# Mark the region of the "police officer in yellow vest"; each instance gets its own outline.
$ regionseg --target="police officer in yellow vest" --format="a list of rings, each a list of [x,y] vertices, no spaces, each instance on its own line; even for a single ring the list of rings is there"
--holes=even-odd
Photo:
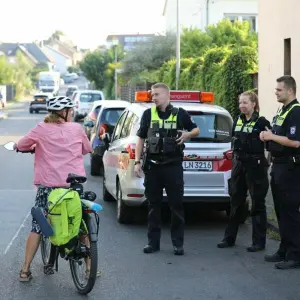
[[[293,77],[289,76],[284,76],[277,79],[277,86],[276,91],[277,101],[283,104],[282,108],[279,110],[273,120],[272,130],[262,132],[260,136],[262,141],[267,141],[267,150],[270,151],[272,158],[271,183],[271,187],[275,209],[279,226],[281,241],[279,248],[276,253],[265,256],[265,260],[271,262],[276,262],[275,267],[278,269],[288,269],[300,267],[300,105],[296,98],[296,83]]]
[[[175,255],[184,255],[184,227],[183,190],[184,186],[182,161],[183,157],[184,142],[193,137],[199,135],[199,130],[187,112],[183,109],[173,107],[170,103],[170,91],[167,85],[162,83],[158,83],[152,86],[152,99],[155,104],[155,106],[145,111],[142,117],[136,146],[135,154],[136,158],[135,165],[135,175],[142,178],[142,168],[145,174],[144,187],[145,185],[145,195],[148,201],[148,243],[144,248],[144,253],[152,253],[160,250],[161,224],[161,207],[163,199],[163,190],[165,187],[172,216],[171,223],[171,237],[174,249],[173,250]],[[142,167],[140,162],[145,140],[146,140],[146,151],[143,161],[144,166]]]
[[[230,187],[231,205],[231,213],[228,226],[227,226],[223,240],[217,245],[220,249],[234,246],[238,231],[239,225],[244,217],[247,192],[249,190],[252,202],[251,216],[252,218],[252,245],[246,249],[250,252],[256,252],[265,249],[267,223],[265,199],[269,186],[269,182],[267,173],[268,165],[264,152],[264,144],[259,137],[260,132],[265,130],[265,127],[271,128],[269,121],[265,118],[259,115],[259,104],[257,95],[253,92],[245,92],[239,96],[239,107],[241,112],[240,116],[236,119],[233,125],[233,163]]]

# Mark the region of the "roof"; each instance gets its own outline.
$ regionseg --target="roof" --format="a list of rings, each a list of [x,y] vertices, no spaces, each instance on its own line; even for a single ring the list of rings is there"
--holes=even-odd
[[[26,43],[24,44],[23,44],[31,55],[40,63],[46,63],[53,62],[51,58],[36,44],[34,43]]]
[[[56,44],[60,45],[60,46],[64,47],[68,50],[74,53],[78,52],[77,51],[76,49],[58,40],[54,40],[51,44],[51,45]]]
[[[226,115],[230,116],[230,114],[227,110],[222,107],[213,104],[195,103],[180,101],[171,101],[172,105],[175,107],[182,108],[188,111],[199,111],[199,110],[206,113],[217,113]],[[149,108],[155,105],[154,103],[147,103],[143,102],[139,103],[135,102],[130,105],[132,105],[132,109],[137,111],[141,113],[148,108]]]
[[[4,43],[0,44],[0,51],[4,53],[5,55],[9,57],[12,56],[16,56],[18,50],[22,51],[28,58],[32,60],[35,64],[39,62],[38,61],[27,49],[23,44],[15,43]]]
[[[70,59],[72,58],[67,55],[63,53],[56,49],[55,49],[48,45],[46,45],[45,48],[51,49],[50,50],[55,52],[60,55],[68,59]],[[47,52],[47,49],[46,50]]]
[[[122,100],[101,100],[96,102],[100,102],[96,105],[102,104],[100,105],[104,108],[109,108],[120,107],[124,108],[130,106],[131,104],[130,102]]]
[[[98,90],[77,90],[78,93],[104,93],[102,91]]]
[[[140,33],[135,33],[131,34],[111,34],[107,36],[106,41],[113,40],[115,38],[120,37],[124,37],[139,36],[155,36],[155,34],[153,33],[142,34]]]

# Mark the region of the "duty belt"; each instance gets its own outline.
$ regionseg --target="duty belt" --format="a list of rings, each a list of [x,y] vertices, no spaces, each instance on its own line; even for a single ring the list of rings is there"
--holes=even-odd
[[[300,155],[295,155],[297,156],[290,156],[276,157],[272,157],[271,161],[276,164],[280,164],[291,163],[291,162],[295,164],[300,164]]]
[[[243,162],[259,162],[263,161],[264,157],[263,155],[246,154],[242,154],[236,153],[234,155],[235,159],[240,161]]]

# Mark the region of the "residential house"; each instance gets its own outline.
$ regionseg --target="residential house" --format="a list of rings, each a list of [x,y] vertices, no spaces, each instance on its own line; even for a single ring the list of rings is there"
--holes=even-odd
[[[48,45],[46,45],[43,49],[43,51],[53,58],[54,62],[54,71],[60,72],[61,75],[63,75],[68,72],[68,67],[72,65],[72,59],[68,56],[57,50]]]
[[[40,46],[36,43],[4,43],[0,44],[0,51],[4,53],[8,59],[9,63],[14,63],[16,59],[16,55],[18,51],[20,51],[27,57],[29,62],[34,66],[47,66],[49,70],[52,70],[54,64],[53,60],[44,53]]]
[[[189,28],[191,27],[200,29],[204,31],[208,25],[218,23],[221,19],[227,18],[233,21],[238,20],[248,20],[250,23],[253,30],[258,31],[258,0],[179,0],[180,14],[179,12],[180,20],[180,26]],[[165,0],[165,3],[163,11],[163,16],[165,16],[166,24],[166,31],[176,31],[177,25],[177,0]]]
[[[51,42],[50,40],[49,46],[51,46],[51,48],[56,50],[62,53],[71,58],[72,62],[72,65],[76,65],[81,61],[83,60],[84,56],[85,53],[79,49],[77,48],[79,47],[75,46],[74,47],[69,44],[63,42],[59,40],[52,40]]]
[[[300,37],[299,35],[300,21],[298,14],[300,7],[300,1],[290,0],[260,0],[259,5],[260,28],[259,35],[259,94],[261,113],[271,121],[280,106],[276,99],[275,93],[276,79],[283,75],[292,75],[295,79],[299,87],[300,83]],[[283,21],[280,17],[283,12],[286,17]]]
[[[125,52],[134,48],[137,42],[146,41],[152,38],[156,34],[141,34],[137,33],[139,34],[112,34],[107,36],[106,40],[106,44],[107,48],[114,46],[114,40],[117,40],[119,45],[121,45],[123,48]]]

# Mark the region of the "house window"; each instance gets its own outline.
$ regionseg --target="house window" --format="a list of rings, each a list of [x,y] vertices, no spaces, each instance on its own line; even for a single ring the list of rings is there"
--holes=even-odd
[[[291,75],[291,38],[286,38],[288,39],[284,39],[284,75]]]
[[[236,14],[224,14],[224,18],[225,18],[229,19],[233,24],[233,22],[238,20],[241,21],[248,21],[250,24],[250,26],[253,31],[257,31],[257,16],[255,15]]]

